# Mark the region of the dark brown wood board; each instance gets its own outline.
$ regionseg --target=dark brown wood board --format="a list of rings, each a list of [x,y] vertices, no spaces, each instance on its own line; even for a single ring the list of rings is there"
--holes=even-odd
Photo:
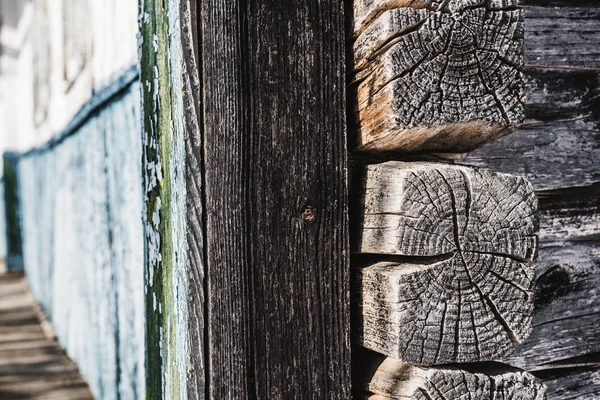
[[[350,395],[349,253],[348,235],[345,103],[345,33],[343,3],[329,0],[304,0],[292,3],[264,0],[254,2],[210,0],[199,3],[198,11],[200,75],[202,114],[202,146],[188,146],[188,158],[203,159],[200,168],[188,168],[188,172],[202,177],[201,193],[192,193],[189,202],[204,203],[206,318],[205,322],[207,399],[285,399],[298,397],[314,399],[348,399]]]

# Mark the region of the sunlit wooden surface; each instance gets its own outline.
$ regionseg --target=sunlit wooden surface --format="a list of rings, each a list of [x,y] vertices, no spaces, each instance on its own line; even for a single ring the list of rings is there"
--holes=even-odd
[[[82,379],[74,362],[70,360],[57,342],[48,338],[42,329],[32,298],[29,293],[24,277],[18,274],[2,274],[0,278],[0,399],[59,399],[64,400],[93,399],[86,382]]]

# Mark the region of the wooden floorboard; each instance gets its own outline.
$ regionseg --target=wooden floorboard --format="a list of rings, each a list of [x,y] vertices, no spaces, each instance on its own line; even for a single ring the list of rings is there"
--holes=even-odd
[[[82,400],[93,399],[88,386],[81,376],[75,363],[67,357],[64,351],[56,341],[48,339],[42,330],[36,310],[23,275],[5,274],[0,276],[0,399],[13,400],[27,399],[62,400]]]

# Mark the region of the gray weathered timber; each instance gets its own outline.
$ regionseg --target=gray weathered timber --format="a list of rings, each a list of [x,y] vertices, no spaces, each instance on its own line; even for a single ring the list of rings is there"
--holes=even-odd
[[[583,1],[558,1],[542,2],[529,0],[524,2],[525,6],[525,34],[526,120],[521,128],[514,133],[482,147],[473,152],[462,155],[461,162],[523,176],[531,180],[537,191],[575,186],[585,186],[600,181],[600,173],[595,163],[600,157],[600,143],[597,138],[600,134],[600,51],[597,37],[600,30],[600,10],[595,3]]]
[[[514,353],[507,361],[511,364],[528,370],[546,368],[551,364],[560,362],[565,359],[591,354],[600,353],[600,338],[598,334],[598,328],[600,317],[600,247],[596,242],[559,242],[553,243],[542,243],[540,253],[540,260],[536,263],[535,306],[532,334],[517,347]],[[596,363],[600,362],[596,357]]]
[[[526,66],[541,66],[559,68],[591,68],[596,69],[600,68],[600,49],[597,45],[600,28],[600,9],[596,3],[591,2],[573,1],[564,2],[563,7],[556,7],[557,0],[551,0],[547,2],[523,0],[525,15],[525,48]],[[527,5],[538,2],[538,5]]]
[[[355,319],[358,329],[355,341],[368,348],[404,361],[424,365],[492,360],[507,356],[531,331],[531,321],[533,310],[533,271],[516,261],[509,258],[486,254],[464,253],[445,260],[428,263],[390,262],[380,262],[358,269],[354,277],[355,287]]]
[[[389,162],[364,166],[356,171],[356,191],[359,201],[353,246],[353,252],[405,257],[398,260],[359,264],[354,280],[355,314],[358,330],[357,343],[403,361],[428,365],[442,363],[490,360],[506,356],[530,333],[533,308],[533,269],[523,262],[534,260],[537,252],[537,201],[530,184],[524,179],[477,169],[424,162]]]
[[[597,233],[583,235],[598,226],[597,219],[600,212],[600,185],[595,185],[585,188],[572,188],[540,193],[540,212],[542,216],[540,233],[541,241],[540,259],[534,264],[536,271],[536,296],[532,335],[523,342],[508,361],[512,364],[529,369],[547,368],[564,360],[596,354],[596,357],[589,357],[586,363],[599,363],[600,339],[597,328],[600,312],[600,246],[597,239]]]
[[[586,186],[600,180],[600,172],[597,167],[596,160],[600,159],[600,145],[597,139],[600,134],[599,126],[600,120],[600,71],[576,69],[526,68],[526,92],[527,98],[525,123],[516,132],[459,157],[457,162],[484,167],[525,177],[531,181],[536,190],[545,190],[576,186]]]
[[[537,200],[530,183],[523,178],[493,173],[486,170],[438,163],[416,162],[388,162],[364,166],[362,171],[357,171],[357,186],[354,190],[362,209],[355,214],[356,222],[353,243],[353,252],[410,256],[436,256],[458,252],[490,253],[525,261],[534,260],[537,252],[537,233],[538,229]]]
[[[350,399],[349,249],[347,213],[345,101],[345,37],[343,3],[338,1],[324,0],[235,2],[222,0],[208,0],[200,3],[198,26],[200,30],[201,87],[203,143],[191,152],[203,151],[203,162],[196,174],[203,174],[202,198],[204,202],[205,248],[207,399],[273,398]],[[201,154],[187,155],[198,159]]]
[[[497,363],[485,363],[448,366],[424,367],[407,364],[395,359],[370,355],[366,361],[365,373],[355,381],[357,388],[367,393],[364,397],[371,400],[380,399],[450,400],[455,399],[502,400],[518,399],[523,400],[544,400],[545,387],[541,382],[528,372]]]
[[[358,28],[359,34],[354,43],[354,54],[357,126],[356,149],[362,151],[398,150],[403,151],[465,151],[510,132],[523,120],[523,84],[522,80],[523,46],[522,11],[514,0],[505,0],[500,2],[453,0],[444,2],[424,1],[375,1],[355,1],[355,21],[367,21]]]
[[[548,386],[547,395],[547,400],[598,400],[600,391],[600,363],[594,366],[588,367],[566,367],[534,372],[535,375],[541,379]]]

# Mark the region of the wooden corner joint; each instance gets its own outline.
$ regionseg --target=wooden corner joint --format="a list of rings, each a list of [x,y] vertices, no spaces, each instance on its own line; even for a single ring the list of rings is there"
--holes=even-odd
[[[386,256],[385,260],[355,265],[354,282],[355,319],[359,328],[355,340],[365,347],[409,363],[427,365],[495,360],[507,355],[531,332],[534,270],[527,263],[536,258],[538,242],[537,200],[531,184],[523,178],[455,165],[419,162],[388,162],[366,166],[357,173],[355,192],[358,196],[360,212],[354,215],[355,236],[352,245],[354,253]]]
[[[524,120],[523,55],[523,11],[518,7],[517,0],[354,0],[354,80],[350,89],[354,94],[357,122],[356,151],[423,151],[456,152],[467,151],[514,130]]]

